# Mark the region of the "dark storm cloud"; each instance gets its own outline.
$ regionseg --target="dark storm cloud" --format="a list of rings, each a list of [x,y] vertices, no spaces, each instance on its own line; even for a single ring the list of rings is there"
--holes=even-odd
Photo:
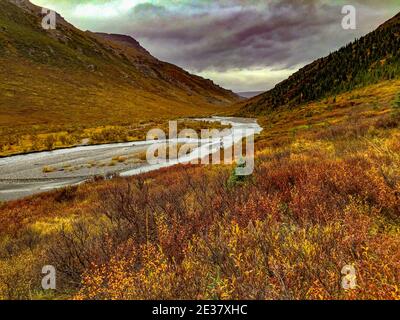
[[[348,1],[306,0],[222,0],[218,1],[206,0],[81,0],[33,0],[39,4],[52,6],[79,27],[96,31],[112,32],[128,34],[139,40],[144,47],[157,57],[203,75],[211,74],[223,85],[228,84],[234,88],[234,70],[242,71],[266,69],[282,71],[282,78],[276,73],[272,76],[266,73],[265,78],[267,87],[286,77],[288,72],[327,54],[354,39],[368,33],[400,10],[400,3],[396,0],[352,0]],[[357,10],[357,30],[343,30],[341,26],[343,15],[341,11],[344,4],[353,4]],[[243,90],[260,89],[257,81],[256,89],[249,78],[249,86]],[[243,87],[239,79],[237,87]],[[262,81],[257,70],[258,81]]]
[[[232,68],[247,68],[265,66],[287,68],[307,62],[324,55],[372,29],[393,13],[385,8],[377,11],[359,3],[355,3],[359,10],[358,30],[346,31],[341,28],[342,16],[341,11],[342,5],[333,2],[280,0],[267,2],[255,1],[226,1],[219,5],[199,6],[186,6],[187,11],[178,11],[158,6],[153,8],[150,4],[146,13],[136,8],[130,14],[130,20],[125,23],[122,29],[140,40],[159,57],[197,71],[213,68],[221,71]],[[152,19],[148,19],[150,11]]]

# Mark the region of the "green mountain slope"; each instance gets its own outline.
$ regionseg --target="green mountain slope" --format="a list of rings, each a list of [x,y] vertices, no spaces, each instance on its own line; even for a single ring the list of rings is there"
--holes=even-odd
[[[351,43],[326,57],[319,59],[303,68],[284,81],[280,83],[273,89],[242,104],[240,114],[248,113],[259,114],[281,106],[293,106],[350,90],[356,87],[374,83],[383,80],[398,78],[400,74],[400,13],[373,32]]]

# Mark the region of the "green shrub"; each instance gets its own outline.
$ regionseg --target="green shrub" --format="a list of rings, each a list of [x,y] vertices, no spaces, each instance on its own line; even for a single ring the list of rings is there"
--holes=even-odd
[[[398,111],[400,110],[400,92],[396,97],[394,101],[393,108]]]
[[[236,168],[232,170],[231,176],[229,177],[228,184],[229,187],[233,187],[236,185],[241,185],[245,183],[248,178],[248,176],[244,176],[240,175],[237,174],[237,169],[240,168],[245,168],[246,166],[246,162],[244,159],[240,159],[238,162],[237,166]]]
[[[398,122],[398,119],[400,115],[400,93],[399,93],[394,100],[392,107],[391,117],[396,119],[395,122]]]

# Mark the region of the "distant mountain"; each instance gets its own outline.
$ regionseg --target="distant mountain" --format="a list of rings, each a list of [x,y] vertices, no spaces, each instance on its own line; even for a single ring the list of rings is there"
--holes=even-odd
[[[240,97],[247,98],[251,98],[261,94],[265,92],[263,91],[252,91],[248,92],[237,92],[236,94],[240,96]]]
[[[21,130],[25,130],[25,126],[34,126],[35,130],[42,125],[47,131],[52,126],[88,126],[137,123],[142,120],[150,120],[160,117],[170,117],[213,112],[240,99],[237,95],[216,85],[212,81],[193,75],[174,65],[157,60],[134,39],[126,35],[100,34],[79,30],[57,15],[57,30],[44,30],[41,25],[42,18],[41,9],[26,0],[0,0],[0,131],[12,132],[17,126]]]
[[[400,13],[366,36],[353,42],[324,58],[319,59],[303,68],[268,92],[244,102],[238,114],[259,114],[282,106],[291,107],[330,95],[334,95],[361,86],[387,79],[392,79],[400,77]]]

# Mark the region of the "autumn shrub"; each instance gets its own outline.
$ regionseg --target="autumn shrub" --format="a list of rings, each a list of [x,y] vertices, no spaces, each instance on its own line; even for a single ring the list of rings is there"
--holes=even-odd
[[[48,135],[46,138],[45,142],[45,146],[47,150],[52,150],[56,141],[56,137],[55,139],[54,135]]]
[[[37,276],[41,273],[40,256],[40,251],[23,250],[19,255],[14,255],[8,259],[0,259],[0,300],[32,299],[34,296],[36,291],[40,291],[40,277]]]
[[[337,158],[336,148],[342,148],[340,141],[308,143],[306,139],[287,146],[261,152],[256,160],[256,168],[252,178],[244,185],[229,186],[231,168],[207,168],[184,166],[127,179],[120,178],[98,181],[91,207],[82,207],[71,223],[62,226],[47,237],[45,244],[28,233],[24,241],[8,246],[10,254],[3,257],[4,270],[9,270],[19,256],[23,260],[25,248],[45,247],[42,260],[55,265],[59,273],[60,292],[72,292],[75,299],[372,299],[398,299],[399,268],[398,249],[400,228],[399,215],[400,174],[397,166],[400,147],[395,133],[386,137],[362,140],[356,148],[349,148]],[[358,288],[346,291],[341,287],[342,269],[347,264],[356,268]],[[65,208],[65,203],[79,203],[85,188],[91,188],[89,184],[73,190],[70,198],[58,190],[51,196],[62,200],[53,204]],[[20,271],[21,284],[34,278],[29,267]],[[30,287],[22,288],[22,293],[7,293],[17,297],[29,297]],[[7,284],[13,272],[2,281]]]
[[[69,202],[74,200],[77,194],[77,191],[78,187],[76,186],[68,186],[60,191],[58,195],[56,196],[55,200],[58,202]]]
[[[344,110],[329,110],[329,114],[342,111],[342,116],[326,121],[319,109],[312,112],[322,126],[313,125],[310,129],[298,131],[294,137],[289,134],[292,127],[300,127],[305,123],[279,124],[287,130],[263,136],[256,149],[255,170],[250,178],[232,183],[232,166],[177,166],[129,178],[97,179],[74,188],[58,191],[4,204],[0,218],[0,291],[3,297],[34,298],[35,292],[35,276],[37,266],[45,262],[55,265],[58,271],[59,295],[79,299],[399,299],[400,267],[400,139],[396,119],[389,108],[371,112],[360,103],[351,114]],[[357,286],[349,291],[342,287],[342,268],[351,265],[356,271]],[[7,284],[12,277],[20,279],[19,292],[7,292]],[[30,259],[29,252],[39,252],[32,268],[21,263]],[[386,105],[391,104],[392,95],[388,96]],[[338,104],[344,99],[337,97]]]
[[[82,273],[94,263],[105,261],[111,256],[112,246],[110,246],[107,235],[107,223],[93,219],[88,220],[79,220],[75,221],[69,226],[62,225],[54,236],[49,239],[45,248],[46,260],[58,270],[60,289],[68,290],[79,287]]]
[[[129,258],[121,257],[121,253],[118,249],[115,254],[107,263],[100,265],[93,265],[90,272],[86,273],[83,277],[83,287],[74,298],[78,300],[83,299],[104,299],[108,300],[123,299],[153,299],[157,297],[161,299],[172,299],[180,294],[176,289],[178,283],[174,281],[179,280],[174,273],[173,266],[158,247],[148,244],[138,247],[136,250],[131,247],[131,254]]]
[[[207,179],[188,176],[177,179],[182,189],[180,195],[174,192],[174,188],[165,190],[153,206],[162,218],[156,221],[158,237],[149,244],[138,244],[142,246],[151,246],[154,259],[150,264],[143,255],[144,249],[139,249],[133,237],[128,237],[127,243],[133,239],[131,258],[115,258],[84,273],[83,286],[76,297],[81,299],[120,297],[130,299],[195,299],[343,299],[379,297],[384,298],[398,298],[398,277],[395,245],[398,235],[388,235],[386,246],[372,252],[368,248],[373,244],[377,245],[381,235],[376,226],[378,220],[389,218],[388,212],[399,213],[400,209],[394,191],[399,186],[388,185],[378,170],[374,170],[373,162],[368,158],[353,156],[343,160],[298,158],[282,158],[278,155],[259,165],[255,173],[255,182],[239,190],[226,189],[222,197],[231,205],[196,213],[197,204],[202,209],[203,200],[211,201],[205,194],[213,192],[213,184]],[[354,291],[345,291],[341,286],[341,269],[346,265],[355,265],[360,286]],[[180,201],[194,190],[201,202],[195,199],[177,216],[183,219],[185,225],[178,225],[172,217],[182,210]],[[388,268],[381,270],[377,281],[373,271],[381,265],[382,261],[388,261]],[[182,251],[181,255],[167,253],[172,249]],[[120,278],[123,285],[110,285]],[[159,281],[154,281],[154,275],[158,277]],[[380,285],[378,281],[384,281],[385,285]],[[391,220],[394,226],[398,222]],[[132,265],[140,269],[131,269]]]
[[[99,215],[105,215],[108,219],[111,225],[115,227],[113,231],[117,233],[116,235],[122,238],[131,236],[135,238],[135,242],[139,245],[157,239],[155,224],[155,216],[148,200],[150,197],[147,186],[143,180],[139,180],[134,183],[124,182],[101,191],[98,204],[97,211]]]
[[[369,212],[369,207],[359,201],[350,200],[342,212],[337,212],[344,218],[331,220],[324,224],[312,223],[298,225],[297,221],[285,216],[280,207],[276,207],[275,216],[265,212],[265,216],[255,220],[242,227],[236,222],[226,219],[213,223],[207,234],[196,234],[187,244],[184,254],[184,259],[179,263],[166,257],[160,247],[156,248],[152,245],[138,249],[133,246],[129,260],[118,254],[105,264],[89,269],[83,277],[83,286],[75,298],[82,299],[110,299],[114,298],[131,299],[273,299],[331,299],[352,298],[341,287],[341,270],[345,265],[352,264],[359,270],[358,277],[360,286],[355,297],[367,297],[379,292],[384,297],[398,298],[396,283],[398,278],[395,244],[381,248],[382,252],[372,252],[367,249],[370,243],[376,243],[376,235],[370,235],[374,214]],[[389,268],[380,270],[379,276],[386,281],[385,289],[376,287],[379,283],[372,271],[380,265],[391,253],[395,254],[389,261]]]
[[[393,104],[393,108],[398,111],[399,109],[400,111],[400,92],[396,97]]]
[[[399,127],[400,123],[400,113],[393,113],[385,115],[377,119],[375,124],[376,128],[381,129],[391,129]]]

